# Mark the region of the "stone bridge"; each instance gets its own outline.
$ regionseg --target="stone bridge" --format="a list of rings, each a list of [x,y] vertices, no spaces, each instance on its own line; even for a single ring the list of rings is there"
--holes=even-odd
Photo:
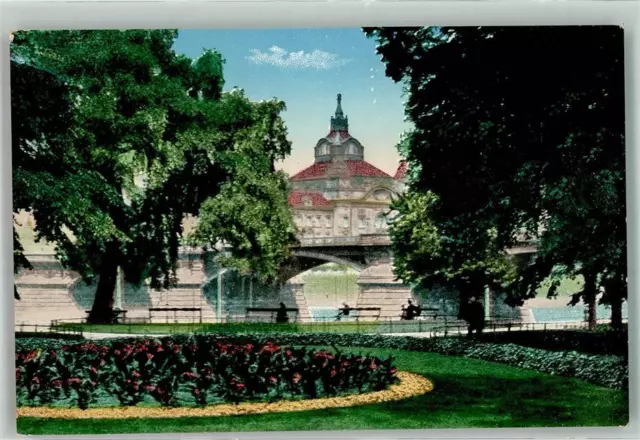
[[[352,237],[301,238],[293,251],[294,259],[282,269],[277,286],[267,288],[248,278],[240,277],[232,271],[216,268],[196,249],[181,249],[178,265],[178,286],[169,290],[155,291],[145,286],[138,287],[127,284],[122,277],[115,293],[117,307],[128,310],[127,317],[133,319],[149,319],[149,308],[198,308],[202,310],[202,319],[209,322],[242,318],[245,307],[275,307],[281,301],[291,307],[299,307],[301,319],[309,319],[310,315],[304,293],[304,284],[298,275],[314,267],[330,262],[345,265],[359,272],[357,283],[359,287],[358,301],[352,307],[381,307],[380,316],[386,319],[400,319],[401,308],[413,295],[410,288],[394,278],[389,236],[385,234],[366,234]],[[86,286],[77,273],[63,268],[52,254],[28,255],[34,269],[16,275],[16,283],[22,299],[15,302],[16,324],[47,324],[56,319],[83,319],[92,303],[95,286]],[[201,318],[190,312],[168,313],[151,316],[153,322],[175,322],[197,321]],[[535,253],[535,247],[524,244],[507,251],[515,257]]]

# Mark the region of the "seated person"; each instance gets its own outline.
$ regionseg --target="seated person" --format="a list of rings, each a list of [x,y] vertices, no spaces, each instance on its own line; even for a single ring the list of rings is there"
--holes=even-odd
[[[287,313],[287,308],[284,303],[281,302],[278,310],[276,316],[276,323],[287,323],[289,320]]]

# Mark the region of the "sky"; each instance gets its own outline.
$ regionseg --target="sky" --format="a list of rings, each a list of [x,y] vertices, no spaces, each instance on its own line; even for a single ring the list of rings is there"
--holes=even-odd
[[[341,92],[343,112],[349,117],[349,132],[364,145],[365,160],[390,174],[395,173],[400,157],[395,148],[401,134],[410,127],[404,120],[402,85],[395,83],[384,75],[384,64],[375,52],[376,42],[365,37],[360,28],[347,29],[181,30],[174,46],[176,52],[195,58],[205,49],[219,50],[224,59],[225,91],[237,87],[242,88],[250,99],[255,100],[278,98],[286,103],[287,111],[282,114],[292,143],[292,154],[278,166],[290,175],[312,164],[314,159],[313,150],[318,140],[328,134],[330,118],[335,111],[337,94]]]

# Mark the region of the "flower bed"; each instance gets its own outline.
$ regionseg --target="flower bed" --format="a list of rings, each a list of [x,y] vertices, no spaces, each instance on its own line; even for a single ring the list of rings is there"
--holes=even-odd
[[[382,360],[374,357],[330,353],[299,348],[281,347],[270,342],[258,345],[249,343],[231,344],[208,338],[183,338],[178,341],[166,337],[162,340],[114,341],[98,345],[92,342],[45,349],[23,350],[16,352],[17,406],[61,403],[85,409],[98,401],[112,400],[123,406],[134,406],[143,402],[157,402],[164,406],[190,406],[226,402],[291,400],[332,396],[383,390],[398,380],[391,359]]]
[[[433,390],[433,383],[421,375],[404,372],[397,372],[401,382],[390,386],[385,390],[361,394],[351,394],[339,397],[329,397],[292,401],[264,402],[244,402],[236,404],[219,404],[196,408],[174,407],[158,407],[154,408],[142,407],[92,408],[84,410],[76,408],[24,407],[18,407],[17,412],[18,417],[30,417],[68,419],[114,419],[147,418],[192,417],[204,417],[238,415],[304,411],[333,408],[349,407],[358,405],[375,404],[400,400],[425,394]]]

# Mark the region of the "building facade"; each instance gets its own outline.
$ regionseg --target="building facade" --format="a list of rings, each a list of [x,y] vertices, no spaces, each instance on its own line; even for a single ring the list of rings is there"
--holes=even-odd
[[[403,190],[406,168],[402,162],[394,176],[389,175],[366,161],[364,155],[365,148],[361,142],[350,134],[347,116],[342,112],[342,96],[338,93],[335,114],[330,119],[329,133],[318,140],[314,149],[314,163],[291,176],[291,192],[288,200],[294,211],[294,220],[302,238],[334,237],[355,236],[366,234],[385,234],[387,230],[386,216],[393,196]]]

